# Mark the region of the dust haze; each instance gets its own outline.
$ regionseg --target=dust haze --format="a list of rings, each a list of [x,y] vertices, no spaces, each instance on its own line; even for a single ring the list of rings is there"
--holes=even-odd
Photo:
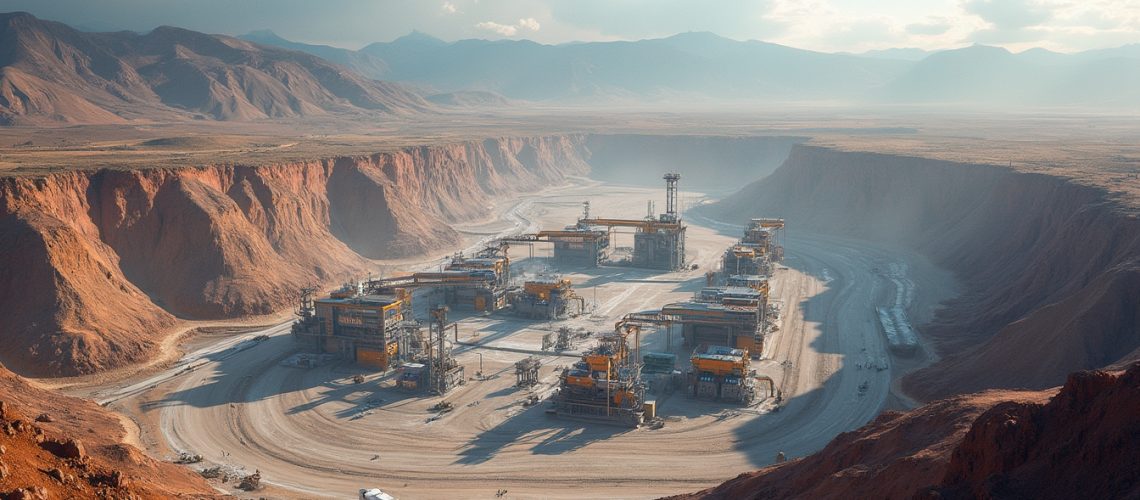
[[[969,44],[875,50],[815,50],[691,29],[657,36],[536,43],[525,34],[567,28],[543,17],[496,22],[501,36],[410,34],[351,48],[283,36],[263,25],[210,34],[170,21],[155,29],[101,29],[55,21],[47,11],[0,13],[0,339],[0,497],[225,496],[279,498],[658,498],[1136,496],[1135,447],[1120,446],[1137,433],[1140,277],[1140,157],[1135,45],[1063,51]],[[463,2],[444,2],[431,16],[484,14]],[[960,9],[987,13],[990,2],[965,2]],[[1060,9],[1040,23],[1062,23],[1071,13]]]

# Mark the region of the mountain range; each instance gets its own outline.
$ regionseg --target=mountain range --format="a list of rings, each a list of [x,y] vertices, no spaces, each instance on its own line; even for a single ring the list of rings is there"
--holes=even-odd
[[[368,113],[408,115],[455,107],[504,107],[517,100],[578,104],[646,103],[654,106],[699,103],[890,105],[983,109],[1098,109],[1128,112],[1140,106],[1140,44],[1068,54],[1036,49],[1014,54],[1002,48],[980,46],[926,53],[915,49],[896,49],[859,54],[814,52],[761,41],[736,41],[700,31],[660,39],[545,45],[526,40],[463,40],[447,42],[419,32],[357,50],[294,42],[264,30],[237,37],[205,34],[165,25],[148,32],[89,33],[24,13],[0,14],[0,124],[114,123],[135,120],[251,120]]]
[[[787,102],[834,102],[864,104],[899,104],[991,107],[1094,107],[1115,109],[1140,106],[1140,44],[1068,54],[1036,49],[1014,54],[1004,48],[976,45],[959,49],[930,52],[914,49],[889,49],[858,54],[814,52],[761,41],[736,41],[705,32],[684,33],[665,38],[635,41],[575,43],[545,45],[526,40],[461,40],[449,43],[417,31],[390,42],[373,43],[355,52],[386,62],[385,78],[441,92],[476,90],[495,92],[510,98],[538,100],[566,100],[627,99],[667,101],[680,97]],[[259,42],[278,44],[263,37]]]
[[[350,69],[304,52],[256,44],[231,37],[205,34],[174,27],[159,27],[148,33],[86,33],[57,22],[41,20],[27,13],[0,14],[0,124],[83,123],[114,123],[134,119],[189,119],[250,120],[364,112],[403,114],[427,111],[434,106],[404,86],[372,79]]]

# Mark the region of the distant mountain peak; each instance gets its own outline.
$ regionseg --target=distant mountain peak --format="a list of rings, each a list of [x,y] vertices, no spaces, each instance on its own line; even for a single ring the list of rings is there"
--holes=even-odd
[[[38,19],[33,15],[27,12],[23,11],[15,11],[17,12],[0,13],[0,21],[8,21],[14,19]]]
[[[417,44],[440,45],[446,45],[447,42],[431,35],[418,30],[414,30],[409,33],[393,40],[392,44]]]
[[[286,40],[280,36],[270,29],[262,29],[260,30],[255,30],[251,31],[240,37],[241,38],[266,39]]]
[[[690,31],[686,32],[681,32],[665,38],[667,39],[680,40],[696,40],[707,41],[711,40],[722,41],[733,41],[733,40],[710,31]]]

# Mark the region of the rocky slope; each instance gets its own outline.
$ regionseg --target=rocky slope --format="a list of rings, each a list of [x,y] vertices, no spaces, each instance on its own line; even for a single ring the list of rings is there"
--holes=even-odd
[[[878,154],[846,152],[813,146],[796,146],[780,170],[707,210],[718,219],[739,221],[753,215],[787,217],[789,227],[828,232],[911,247],[956,273],[965,287],[963,295],[951,301],[922,332],[932,339],[941,360],[904,378],[906,392],[926,400],[992,388],[1044,388],[1058,385],[1070,371],[1099,368],[1137,358],[1140,342],[1140,221],[1104,190],[1075,183],[1057,176],[1021,173],[1008,168]]]
[[[247,120],[309,116],[367,110],[398,114],[429,110],[432,105],[401,85],[371,80],[354,71],[306,53],[260,45],[230,37],[204,34],[173,27],[161,27],[142,35],[129,32],[105,33],[83,33],[63,24],[39,19],[25,13],[0,14],[0,124],[117,123],[132,119],[188,119]]]
[[[940,400],[903,414],[889,411],[860,429],[837,436],[828,446],[814,455],[742,475],[712,489],[675,498],[735,499],[772,498],[942,498],[1140,498],[1139,448],[1134,445],[1140,431],[1140,366],[1139,362],[1123,372],[1074,372],[1062,388],[1035,392],[994,391]]]
[[[32,388],[0,366],[0,498],[138,498],[155,499],[178,498],[214,498],[214,491],[203,479],[188,469],[153,460],[135,447],[123,443],[125,434],[119,420],[112,414],[91,402]]]
[[[0,178],[0,250],[5,256],[0,271],[0,360],[20,374],[42,376],[85,374],[146,359],[177,317],[207,319],[272,313],[292,304],[299,286],[309,283],[329,283],[363,273],[372,259],[409,257],[454,246],[460,239],[447,223],[486,215],[492,198],[536,189],[588,171],[581,137],[547,137],[485,140],[408,148],[365,156],[337,157],[301,163],[61,172],[47,175]]]

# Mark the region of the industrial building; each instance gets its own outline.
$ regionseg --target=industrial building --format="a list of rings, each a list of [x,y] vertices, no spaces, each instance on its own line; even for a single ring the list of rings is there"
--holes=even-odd
[[[388,369],[398,358],[401,351],[401,343],[410,342],[410,330],[415,330],[415,325],[406,321],[404,317],[407,297],[403,294],[365,294],[362,285],[345,285],[326,299],[313,299],[314,288],[303,289],[298,314],[299,318],[292,328],[295,338],[319,352],[338,354],[357,363],[383,371]]]
[[[754,218],[750,222],[742,239],[727,250],[722,259],[722,272],[726,275],[770,275],[773,263],[781,261],[783,257],[783,241],[784,219]]]
[[[680,270],[686,267],[685,242],[686,227],[682,222],[679,212],[678,193],[678,182],[681,174],[667,173],[663,177],[666,182],[666,212],[654,217],[651,202],[649,214],[643,219],[613,219],[589,217],[588,213],[578,221],[578,228],[586,229],[605,228],[609,230],[618,227],[631,227],[635,229],[633,253],[631,259],[631,265],[635,267],[666,270]]]
[[[372,281],[346,285],[323,299],[313,299],[314,288],[303,288],[298,313],[298,319],[292,326],[292,334],[302,344],[322,353],[338,354],[342,359],[352,360],[358,365],[384,371],[401,364],[397,385],[402,388],[415,391],[431,391],[441,394],[464,382],[464,369],[454,360],[445,332],[457,328],[455,324],[446,323],[446,306],[434,307],[426,338],[423,327],[411,319],[411,294],[406,288],[394,288],[388,293],[379,293],[386,288]]]
[[[455,286],[441,288],[444,295],[444,302],[455,307],[468,308],[478,312],[493,312],[508,306],[507,291],[510,279],[510,260],[508,256],[492,247],[471,258],[465,257],[458,253],[445,268],[444,273],[450,273],[487,276],[487,280],[478,286]]]
[[[654,216],[651,201],[649,213],[642,219],[599,218],[591,216],[588,202],[584,203],[583,213],[576,224],[559,231],[546,231],[509,237],[500,240],[505,244],[516,243],[530,244],[544,242],[553,244],[553,256],[556,263],[563,265],[578,265],[593,267],[606,263],[615,264],[611,259],[613,252],[613,233],[616,228],[630,228],[634,230],[633,252],[628,264],[634,267],[667,270],[680,270],[686,268],[685,241],[686,226],[682,222],[679,211],[678,192],[679,174],[669,173],[663,177],[666,182],[666,212]]]
[[[541,276],[524,282],[521,290],[513,290],[509,300],[513,311],[516,315],[527,318],[545,320],[551,320],[579,315],[585,311],[585,300],[574,292],[570,280],[554,276]]]
[[[508,297],[510,277],[510,260],[501,247],[490,247],[470,258],[457,253],[441,271],[419,272],[408,275],[367,280],[361,285],[365,293],[381,295],[405,295],[404,304],[410,311],[411,291],[417,289],[431,289],[439,295],[439,301],[453,307],[481,312],[495,312],[508,306]]]
[[[725,345],[744,350],[757,358],[763,350],[768,297],[765,279],[764,290],[743,286],[705,287],[692,300],[669,304],[661,309],[661,314],[671,319],[672,323],[681,325],[684,345],[692,347],[704,344]]]
[[[599,341],[598,345],[583,354],[581,360],[561,373],[559,389],[552,398],[553,407],[552,412],[561,417],[585,419],[638,427],[648,418],[653,418],[652,406],[648,407],[644,399],[645,387],[640,378],[640,361],[637,355],[639,339],[635,340],[632,354],[627,340],[628,334],[638,332],[637,326],[630,326],[605,335]]]

